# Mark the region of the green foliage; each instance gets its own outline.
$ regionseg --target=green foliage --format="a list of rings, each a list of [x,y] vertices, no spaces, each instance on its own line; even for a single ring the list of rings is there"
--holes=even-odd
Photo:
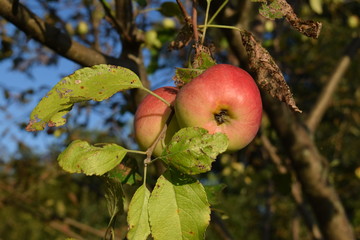
[[[31,114],[29,123],[27,127],[27,131],[36,131],[43,130],[46,125],[53,126],[60,126],[65,124],[66,120],[64,117],[71,109],[75,103],[79,102],[92,100],[97,101],[102,101],[109,98],[117,92],[133,88],[141,88],[142,86],[141,82],[136,74],[125,68],[103,64],[94,66],[91,68],[82,68],[71,75],[62,79],[38,104]]]
[[[87,175],[102,175],[112,169],[120,163],[126,154],[126,149],[118,145],[114,144],[98,144],[94,146],[90,145],[88,142],[80,140],[75,140],[60,154],[58,158],[59,164],[63,169],[71,173],[83,173]]]
[[[167,17],[180,16],[181,14],[179,7],[176,3],[172,2],[163,2],[161,5],[159,10],[161,13],[162,14]]]
[[[259,13],[263,16],[269,19],[273,20],[284,17],[283,16],[283,14],[281,10],[281,6],[276,0],[274,1],[273,1],[269,4],[262,4],[261,8],[259,9]]]
[[[149,218],[153,236],[155,240],[159,239],[203,239],[205,231],[210,221],[210,210],[205,191],[202,185],[197,181],[194,178],[173,170],[169,170],[160,176],[150,197],[149,202]]]
[[[206,51],[200,51],[195,54],[192,65],[187,68],[176,68],[175,75],[175,81],[180,85],[186,84],[196,77],[203,73],[204,71],[210,67],[215,65],[217,63],[216,62],[210,54]]]
[[[148,211],[148,203],[150,195],[150,192],[144,184],[138,188],[133,197],[130,203],[129,209],[128,216],[129,231],[127,236],[129,240],[139,240],[143,239],[146,240],[148,235],[150,234],[149,216]]]
[[[208,201],[212,206],[217,205],[221,203],[220,196],[222,191],[225,189],[226,185],[224,184],[217,184],[215,185],[205,185],[204,188],[206,192]]]
[[[125,157],[123,161],[107,173],[106,177],[107,177],[123,184],[133,185],[134,184],[142,179],[138,172],[138,168],[137,164],[133,159]]]
[[[228,144],[228,139],[226,135],[221,133],[209,134],[207,130],[200,128],[194,128],[183,128],[175,134],[170,142],[163,151],[161,158],[164,162],[174,167],[184,173],[192,175],[207,172],[211,170],[211,164],[220,153],[226,151]]]
[[[107,184],[106,183],[105,196],[106,201],[107,199],[107,204],[108,210],[110,217],[110,219],[107,232],[112,231],[114,227],[116,218],[118,215],[123,213],[123,195],[121,183],[107,179],[105,179]]]
[[[206,69],[185,68],[184,68],[176,68],[175,77],[177,82],[183,84],[185,84],[189,82],[194,78],[198,76],[206,70]]]

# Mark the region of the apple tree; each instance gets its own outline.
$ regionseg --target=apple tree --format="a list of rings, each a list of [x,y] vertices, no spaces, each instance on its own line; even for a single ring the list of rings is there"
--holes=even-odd
[[[303,218],[305,228],[310,239],[355,239],[354,230],[331,177],[329,161],[321,152],[314,137],[321,121],[329,107],[329,102],[351,60],[357,53],[360,38],[354,29],[358,19],[356,14],[348,14],[348,24],[354,40],[349,44],[352,50],[345,53],[327,84],[323,87],[317,83],[298,85],[291,82],[304,72],[318,71],[319,66],[310,64],[293,69],[285,64],[300,58],[313,61],[317,56],[306,56],[306,50],[316,45],[324,31],[322,20],[307,18],[324,14],[322,1],[313,0],[300,10],[309,12],[298,14],[292,3],[284,0],[261,1],[147,1],[143,0],[89,1],[74,2],[38,1],[48,12],[42,17],[21,1],[0,0],[0,15],[38,44],[52,50],[45,53],[48,63],[61,56],[69,59],[82,66],[72,74],[62,78],[39,102],[31,114],[25,130],[34,132],[66,125],[69,113],[79,104],[109,101],[120,93],[125,98],[126,110],[134,115],[134,135],[140,149],[116,142],[90,143],[80,138],[72,140],[57,157],[59,166],[70,174],[80,173],[92,177],[101,177],[107,185],[105,196],[110,216],[104,239],[116,239],[117,218],[126,213],[127,239],[206,239],[209,224],[215,224],[218,234],[224,239],[232,239],[231,233],[224,225],[225,214],[217,207],[224,191],[231,191],[237,187],[245,191],[253,180],[245,175],[257,170],[268,183],[260,185],[268,195],[276,195],[274,188],[292,198],[292,205]],[[164,69],[172,69],[171,86],[152,90],[151,76]],[[6,46],[16,44],[9,38],[11,34],[4,31],[2,37],[2,58],[12,58]],[[265,218],[271,216],[271,197],[268,203],[257,205]],[[227,190],[224,184],[238,179],[233,171],[243,174],[242,184],[236,182]],[[75,5],[79,8],[68,16],[55,7],[70,7]],[[19,58],[17,68],[45,58],[26,59]],[[271,239],[272,232],[265,229],[264,239]],[[291,44],[295,44],[296,53],[289,52]],[[325,64],[327,60],[318,60],[317,64]],[[129,185],[134,191],[126,192]],[[272,233],[275,238],[282,234]],[[266,219],[264,227],[271,221]],[[321,89],[320,97],[315,97]]]

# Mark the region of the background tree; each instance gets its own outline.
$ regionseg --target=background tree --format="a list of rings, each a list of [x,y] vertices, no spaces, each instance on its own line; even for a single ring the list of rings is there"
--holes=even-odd
[[[360,166],[356,158],[359,154],[360,98],[359,77],[359,1],[343,2],[326,2],[313,0],[308,2],[288,2],[301,19],[317,19],[323,26],[318,39],[309,38],[295,31],[291,26],[294,14],[288,9],[283,18],[270,20],[258,14],[266,2],[230,1],[215,20],[216,24],[234,26],[251,31],[276,61],[292,91],[302,114],[296,113],[264,92],[263,97],[265,112],[262,129],[257,139],[245,149],[237,153],[223,155],[214,165],[213,171],[200,177],[207,183],[224,182],[227,186],[219,197],[219,203],[212,215],[212,223],[206,238],[223,239],[355,239],[360,233],[359,193],[355,190],[359,186]],[[37,1],[27,4],[19,1],[0,0],[1,32],[1,61],[12,61],[13,69],[29,73],[37,64],[48,65],[56,64],[60,55],[82,66],[89,66],[104,63],[126,67],[137,73],[145,86],[165,83],[154,80],[159,76],[171,83],[169,72],[174,73],[174,67],[180,67],[189,60],[189,46],[176,50],[168,51],[168,47],[177,48],[188,41],[186,37],[172,43],[186,20],[175,2],[118,0],[112,1]],[[98,182],[82,177],[75,180],[55,169],[51,161],[59,150],[54,151],[49,158],[34,156],[31,149],[20,145],[21,154],[3,165],[1,202],[5,207],[0,213],[10,220],[2,224],[1,235],[13,239],[26,236],[31,231],[33,239],[62,236],[52,230],[41,230],[44,224],[68,236],[88,238],[83,234],[102,235],[106,226],[106,215],[93,218],[87,214],[106,204],[98,196],[103,193]],[[251,52],[243,47],[247,37],[235,30],[209,28],[207,42],[213,46],[214,55],[218,62],[235,64],[249,70],[257,78],[259,71],[252,61]],[[128,128],[126,116],[133,113],[146,92],[133,90],[105,103],[90,103],[92,111],[106,107],[112,110],[105,118],[104,125],[115,140],[133,144],[121,132]],[[65,145],[71,139],[88,137],[92,142],[103,134],[98,132],[70,131],[79,126],[86,127],[86,120],[80,123],[73,115],[73,129],[63,129],[66,133]],[[204,17],[205,1],[199,1],[197,14],[200,23]],[[18,225],[19,221],[26,222],[34,214],[38,221],[26,227]],[[215,13],[223,2],[214,0],[211,5],[210,13]],[[78,105],[80,115],[84,115],[90,104]],[[119,233],[125,235],[126,221],[120,221]],[[191,13],[192,2],[183,1],[186,11]],[[69,190],[55,187],[68,184],[75,190]],[[38,184],[45,179],[54,179],[54,188],[49,182]],[[24,191],[30,197],[25,200],[23,196]],[[8,231],[9,227],[23,231]],[[42,98],[33,91],[32,96]],[[5,97],[9,89],[3,89]],[[129,188],[129,197],[133,190]]]

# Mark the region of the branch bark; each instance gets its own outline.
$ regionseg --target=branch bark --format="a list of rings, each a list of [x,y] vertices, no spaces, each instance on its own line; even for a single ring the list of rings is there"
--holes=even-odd
[[[293,113],[286,107],[267,95],[264,95],[263,99],[264,107],[269,116],[270,120],[278,135],[291,160],[295,173],[301,184],[303,192],[312,208],[317,220],[324,239],[331,240],[351,240],[355,238],[352,228],[348,220],[341,202],[334,187],[328,182],[328,167],[327,160],[323,158],[319,152],[308,130],[304,123],[300,121],[300,118]]]
[[[117,15],[125,15],[128,17],[117,19],[122,32],[126,33],[122,40],[122,54],[117,58],[106,55],[71,39],[71,36],[63,32],[59,29],[53,26],[48,24],[25,6],[20,3],[15,4],[15,1],[9,0],[0,0],[0,15],[13,24],[22,31],[30,38],[34,39],[45,46],[62,56],[83,66],[91,66],[99,64],[110,64],[124,67],[129,69],[138,74],[144,86],[149,87],[146,70],[142,59],[141,50],[141,45],[143,37],[136,29],[134,25],[133,14],[128,11],[132,11],[131,2],[127,0],[118,0],[117,3],[123,7],[117,7]],[[130,96],[125,95],[130,103],[130,110],[135,111],[136,107],[146,94],[144,91],[132,90]]]
[[[28,37],[32,38],[56,52],[60,55],[73,61],[83,66],[91,66],[99,64],[111,64],[125,67],[132,66],[130,59],[121,59],[121,61],[118,59],[101,53],[95,50],[85,46],[71,39],[69,35],[63,32],[59,29],[46,23],[40,18],[26,7],[20,3],[16,6],[13,5],[13,1],[9,0],[0,0],[0,15],[24,32]]]

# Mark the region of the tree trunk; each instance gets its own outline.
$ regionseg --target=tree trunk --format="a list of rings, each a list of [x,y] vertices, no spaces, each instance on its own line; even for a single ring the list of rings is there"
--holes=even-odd
[[[306,126],[295,113],[291,112],[284,104],[281,104],[266,94],[264,94],[263,103],[266,111],[270,118],[271,122],[283,144],[291,160],[295,172],[302,186],[303,191],[315,215],[324,239],[329,240],[351,240],[355,238],[352,228],[348,220],[341,202],[333,185],[328,182],[328,166],[327,161],[319,152]]]

